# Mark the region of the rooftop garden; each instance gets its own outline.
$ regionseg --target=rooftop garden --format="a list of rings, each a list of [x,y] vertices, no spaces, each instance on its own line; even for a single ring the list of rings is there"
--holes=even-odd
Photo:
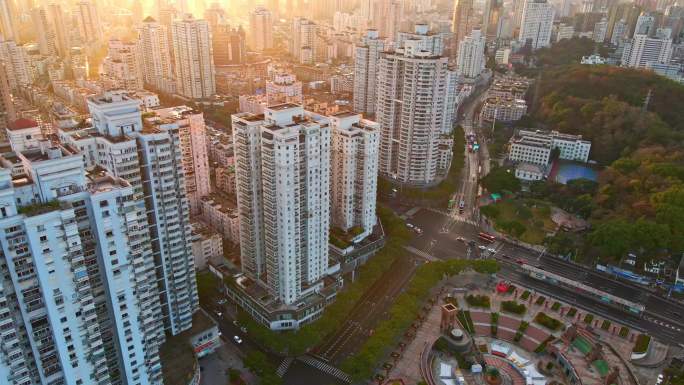
[[[526,311],[526,306],[523,304],[518,303],[515,301],[505,301],[501,303],[501,308],[503,311],[515,314],[520,315],[524,314]]]
[[[465,297],[467,303],[472,307],[490,308],[490,299],[488,296],[484,295],[469,295]]]
[[[633,353],[641,354],[646,352],[649,346],[651,338],[649,335],[643,334],[639,334],[635,342],[634,348],[632,349]]]
[[[18,209],[18,213],[28,216],[33,216],[43,214],[52,211],[58,210],[60,207],[60,202],[57,200],[53,200],[43,203],[37,203],[19,207]]]

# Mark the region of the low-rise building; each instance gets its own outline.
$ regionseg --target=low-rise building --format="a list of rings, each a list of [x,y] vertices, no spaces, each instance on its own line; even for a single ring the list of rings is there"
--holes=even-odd
[[[515,162],[522,162],[536,164],[545,166],[549,163],[552,151],[557,148],[559,152],[558,157],[560,159],[584,162],[588,162],[591,146],[591,142],[582,139],[582,135],[577,135],[563,134],[556,131],[542,131],[520,130],[510,139],[509,159]]]
[[[192,244],[192,251],[195,263],[196,270],[202,270],[206,268],[208,262],[216,265],[221,264],[223,257],[223,236],[209,227],[199,222],[196,222],[192,224],[191,240]]]
[[[514,122],[522,118],[527,113],[527,105],[524,99],[516,99],[509,97],[489,97],[486,100],[481,110],[480,116],[480,120],[484,122],[490,122],[495,121],[505,123],[509,123]]]
[[[230,200],[225,196],[214,193],[208,196],[201,198],[201,216],[204,221],[227,240],[235,244],[239,244],[239,218],[236,204]]]
[[[542,180],[546,175],[546,170],[541,166],[537,164],[527,163],[519,163],[515,168],[515,177],[519,179],[527,181],[531,181]]]

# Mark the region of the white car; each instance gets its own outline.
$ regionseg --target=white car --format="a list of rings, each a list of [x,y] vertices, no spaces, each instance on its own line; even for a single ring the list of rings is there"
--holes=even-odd
[[[496,250],[492,248],[487,248],[487,252],[488,251],[491,253],[496,253]]]
[[[246,327],[242,326],[241,328],[240,326],[240,331],[246,334],[247,332],[247,331]]]
[[[233,338],[234,342],[237,344],[242,344],[243,341],[242,340],[239,336],[235,335]]]
[[[414,227],[414,225],[410,223],[407,223],[406,225],[409,229],[413,229]]]
[[[481,245],[477,247],[479,248],[479,249],[483,251],[486,250],[486,247],[482,245]]]

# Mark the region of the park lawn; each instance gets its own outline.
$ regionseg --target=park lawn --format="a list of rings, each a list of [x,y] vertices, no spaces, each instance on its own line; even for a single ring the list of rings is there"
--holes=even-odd
[[[513,236],[524,242],[532,244],[541,244],[546,236],[546,234],[555,230],[555,226],[550,216],[550,206],[547,202],[529,199],[510,199],[497,202],[493,205],[498,211],[498,215],[493,220],[497,230]],[[519,236],[511,232],[507,224],[512,222],[517,222],[523,225],[525,229],[523,233]]]

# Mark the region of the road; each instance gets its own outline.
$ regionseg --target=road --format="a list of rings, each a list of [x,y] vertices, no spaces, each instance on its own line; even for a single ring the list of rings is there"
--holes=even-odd
[[[326,338],[322,344],[315,349],[316,355],[331,363],[336,365],[357,350],[371,333],[380,321],[388,317],[388,310],[415,272],[418,263],[418,259],[404,255],[399,257],[362,297],[338,330]]]

